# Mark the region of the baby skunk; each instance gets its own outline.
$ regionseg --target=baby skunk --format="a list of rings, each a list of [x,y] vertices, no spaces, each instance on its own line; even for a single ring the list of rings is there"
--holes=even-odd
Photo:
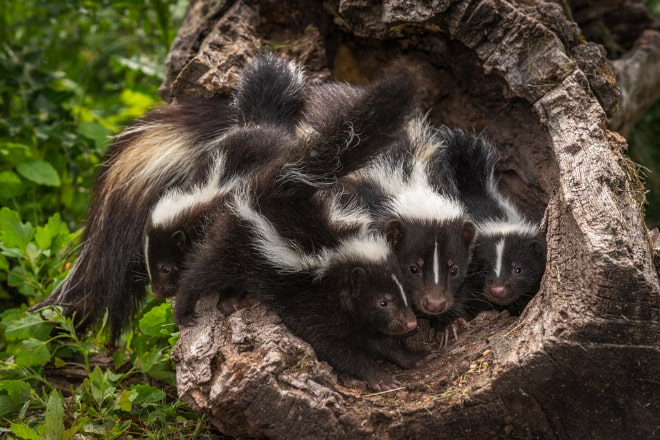
[[[205,183],[187,191],[177,188],[166,193],[154,208],[146,227],[144,253],[153,295],[160,298],[172,296],[176,293],[179,275],[188,253],[194,244],[203,239],[206,226],[212,219],[217,206],[224,202],[230,192],[242,181],[257,173],[288,150],[288,146],[281,143],[270,143],[267,148],[261,148],[259,143],[220,142],[210,172]],[[303,100],[304,75],[299,67],[272,54],[268,54],[257,58],[245,68],[234,98],[234,105],[238,112],[239,123],[236,129],[241,130],[260,125],[270,125],[293,131]]]
[[[370,218],[354,209],[344,211],[331,200],[319,196],[319,191],[333,184],[337,178],[362,166],[389,143],[407,115],[411,100],[408,82],[396,77],[378,82],[369,87],[360,98],[344,109],[334,108],[328,113],[326,121],[315,133],[307,132],[298,137],[274,132],[277,127],[256,127],[242,132],[243,141],[253,143],[280,142],[291,146],[289,154],[233,192],[231,201],[220,209],[203,242],[194,250],[182,275],[176,299],[175,316],[178,324],[188,323],[199,295],[220,295],[221,299],[236,294],[247,293],[269,305],[295,334],[310,343],[320,360],[326,360],[337,370],[364,379],[376,390],[388,390],[400,383],[379,369],[376,358],[388,359],[405,368],[411,368],[432,358],[433,354],[412,352],[400,341],[388,336],[404,334],[416,328],[416,319],[402,289],[399,268],[383,235],[365,233],[359,219]],[[347,229],[340,224],[353,224]]]
[[[476,233],[476,227],[468,218],[464,207],[459,200],[443,194],[441,190],[432,186],[429,174],[437,158],[433,155],[440,147],[428,123],[422,118],[417,117],[412,119],[384,154],[371,163],[341,181],[341,192],[356,195],[375,217],[375,227],[384,232],[392,245],[398,258],[404,278],[404,288],[410,296],[415,309],[425,315],[435,315],[447,312],[454,303],[454,298],[467,272]]]
[[[162,197],[154,208],[145,229],[144,238],[144,249],[145,263],[151,285],[152,295],[157,298],[172,297],[176,292],[180,272],[183,268],[185,258],[195,243],[199,242],[204,236],[206,225],[210,223],[216,210],[236,184],[237,180],[230,180],[218,188],[220,176],[225,170],[225,156],[220,152],[215,160],[213,170],[206,183],[187,192],[177,189],[171,190]]]
[[[467,207],[468,211],[478,226],[478,237],[470,272],[463,289],[472,295],[464,312],[465,317],[471,318],[482,310],[492,308],[509,310],[513,314],[519,314],[532,296],[538,291],[546,263],[546,241],[538,227],[527,221],[514,204],[499,192],[496,170],[496,155],[493,147],[482,138],[468,135],[463,130],[443,128],[437,131],[446,146],[446,165],[460,197]]]
[[[79,329],[84,329],[99,321],[107,310],[111,341],[117,341],[123,329],[131,320],[146,295],[147,274],[142,253],[144,229],[151,212],[163,193],[171,189],[195,184],[205,179],[217,141],[228,127],[235,123],[237,112],[220,98],[192,99],[166,105],[152,111],[116,137],[97,176],[79,254],[64,282],[45,300],[32,309],[50,305],[63,305],[66,315],[74,317]]]

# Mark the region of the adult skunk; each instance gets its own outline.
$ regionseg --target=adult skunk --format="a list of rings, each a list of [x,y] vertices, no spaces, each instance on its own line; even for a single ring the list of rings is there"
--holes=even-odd
[[[374,83],[356,100],[345,107],[335,106],[326,115],[325,123],[313,131],[297,130],[297,136],[277,132],[275,126],[259,126],[233,133],[244,143],[260,144],[262,149],[278,143],[291,146],[289,153],[234,191],[230,202],[220,208],[203,241],[194,249],[181,277],[176,297],[175,320],[185,326],[194,316],[194,306],[201,295],[219,295],[221,300],[243,293],[251,295],[269,305],[295,334],[311,344],[320,359],[328,361],[335,369],[365,379],[375,390],[387,390],[399,385],[398,381],[379,369],[376,358],[388,359],[405,368],[411,368],[432,358],[435,354],[413,352],[391,335],[402,335],[416,328],[416,320],[401,285],[399,267],[383,234],[366,231],[369,216],[353,206],[346,208],[325,197],[320,191],[334,183],[337,178],[363,166],[396,136],[408,113],[411,97],[408,83],[399,76]]]
[[[238,113],[238,124],[226,132],[226,137],[218,145],[208,177],[204,183],[187,190],[176,188],[164,194],[154,208],[147,224],[144,236],[144,253],[153,295],[157,297],[169,297],[176,293],[178,279],[188,253],[194,244],[203,239],[207,225],[211,222],[218,206],[225,202],[230,194],[241,182],[262,171],[271,162],[279,158],[288,150],[289,146],[283,143],[270,143],[265,147],[260,142],[244,143],[230,141],[235,137],[231,130],[250,130],[254,127],[269,126],[276,130],[294,131],[302,105],[305,79],[301,69],[295,64],[284,60],[271,53],[257,58],[245,68],[234,96],[234,106]]]
[[[250,120],[253,96],[239,93],[233,104],[222,98],[196,98],[165,105],[151,112],[116,137],[98,174],[78,257],[66,279],[52,295],[33,309],[48,305],[62,305],[69,316],[73,316],[80,329],[98,322],[107,310],[111,338],[116,341],[124,328],[131,320],[145,297],[148,276],[143,251],[145,225],[157,203],[165,193],[174,189],[188,190],[208,179],[217,152],[228,148],[224,140],[230,128]],[[298,96],[302,87],[300,70],[291,70],[288,63],[280,63],[281,74],[274,83],[263,84],[258,88],[265,97],[277,97],[271,100],[261,98],[259,102],[285,110],[271,113],[285,119],[291,118],[288,112],[297,112]],[[241,148],[239,144],[231,144],[229,148]]]
[[[445,146],[445,170],[449,172],[461,199],[478,227],[478,238],[469,275],[462,289],[471,294],[469,301],[463,308],[464,317],[471,318],[480,311],[492,308],[509,310],[513,314],[519,314],[530,299],[539,289],[546,262],[546,241],[538,227],[527,220],[514,204],[499,191],[496,167],[497,158],[494,148],[483,138],[469,135],[460,129],[439,128],[437,132]]]

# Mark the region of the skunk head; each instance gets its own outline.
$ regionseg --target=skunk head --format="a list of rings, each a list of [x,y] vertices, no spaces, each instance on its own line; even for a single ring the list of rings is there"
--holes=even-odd
[[[338,261],[332,264],[325,276],[340,276],[344,279],[341,283],[344,287],[340,294],[342,307],[352,315],[357,323],[374,331],[389,335],[399,335],[407,333],[418,327],[415,315],[403,288],[398,262],[391,252],[384,240],[375,243],[371,240],[361,242],[357,240],[354,245],[367,245],[354,254],[338,256]],[[377,251],[377,254],[366,255],[364,251],[371,252]]]
[[[384,222],[384,231],[399,260],[404,278],[404,286],[416,309],[422,313],[434,315],[446,312],[453,304],[456,292],[466,274],[476,233],[476,226],[466,218],[463,206],[457,201],[438,194],[426,187],[419,185],[409,190],[400,191],[391,204],[392,217]]]
[[[453,306],[456,293],[466,275],[471,255],[471,251],[476,233],[474,223],[460,218],[440,223],[392,219],[386,222],[385,229],[388,239],[394,248],[399,260],[404,282],[404,286],[417,310],[425,314],[433,315],[447,312]]]
[[[479,240],[474,252],[474,262],[484,280],[483,296],[494,304],[509,305],[523,298],[528,298],[534,295],[539,288],[541,280],[545,270],[546,258],[546,244],[543,235],[533,226],[526,224],[509,224],[492,222],[481,226]]]
[[[145,237],[145,254],[146,264],[151,283],[151,289],[155,298],[164,298],[174,296],[177,289],[179,278],[179,274],[182,268],[185,257],[192,243],[185,230],[181,229],[169,230],[157,227],[151,229]]]

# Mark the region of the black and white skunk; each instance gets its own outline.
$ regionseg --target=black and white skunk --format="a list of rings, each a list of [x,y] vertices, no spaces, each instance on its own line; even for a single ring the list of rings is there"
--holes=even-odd
[[[79,328],[84,329],[99,321],[107,311],[111,338],[116,341],[124,328],[131,320],[146,295],[147,275],[142,250],[144,228],[153,208],[164,192],[204,180],[218,138],[236,119],[235,110],[219,99],[196,99],[164,106],[151,112],[116,137],[97,176],[79,253],[67,277],[51,296],[33,309],[48,305],[62,305],[69,316],[73,316]]]
[[[469,319],[480,311],[488,308],[506,309],[515,314],[519,314],[532,296],[538,291],[546,263],[546,241],[538,227],[527,220],[514,204],[499,191],[496,167],[497,159],[494,148],[483,138],[470,135],[459,129],[441,128],[437,133],[445,145],[446,168],[450,173],[458,193],[478,227],[478,237],[469,276],[462,288],[472,295],[463,312]]]
[[[153,296],[157,298],[173,297],[178,286],[178,279],[186,258],[192,247],[204,237],[206,226],[212,221],[213,215],[239,181],[235,179],[220,179],[226,170],[225,154],[218,153],[211,172],[205,184],[184,192],[181,188],[171,190],[163,195],[153,210],[145,228],[144,239],[144,253],[146,266]]]
[[[98,174],[78,257],[66,279],[52,295],[33,309],[48,305],[62,305],[69,316],[74,316],[79,328],[85,328],[99,321],[107,310],[112,341],[116,341],[124,328],[132,319],[145,296],[148,275],[143,251],[145,227],[154,207],[166,192],[176,190],[189,191],[207,180],[218,152],[230,148],[242,148],[240,143],[227,144],[224,140],[230,128],[249,123],[254,106],[251,93],[240,94],[233,104],[222,98],[193,98],[166,105],[151,112],[116,137]],[[276,82],[262,83],[257,88],[262,95],[258,101],[281,111],[271,111],[279,118],[291,119],[287,112],[296,112],[300,93],[303,86],[300,70],[284,62],[271,64],[282,74],[275,76]],[[228,169],[238,165],[228,164]]]
[[[257,58],[245,68],[234,97],[234,106],[238,113],[238,124],[226,132],[226,138],[220,141],[205,182],[187,190],[176,188],[164,194],[154,208],[147,224],[144,236],[144,253],[152,292],[155,297],[170,297],[176,293],[179,274],[193,245],[203,239],[206,227],[210,222],[219,205],[225,202],[231,192],[243,181],[260,172],[271,162],[281,157],[290,147],[282,143],[240,143],[232,140],[242,138],[230,131],[234,130],[245,131],[261,126],[272,126],[271,135],[278,136],[281,130],[293,132],[302,106],[305,81],[302,71],[299,67],[272,54],[268,54]]]
[[[404,287],[417,311],[426,315],[437,315],[447,312],[454,303],[456,294],[467,272],[476,233],[475,225],[468,219],[466,209],[458,199],[444,192],[443,188],[433,188],[430,173],[438,161],[437,152],[441,147],[425,118],[417,117],[410,121],[397,140],[390,145],[385,153],[368,165],[342,180],[339,185],[340,192],[356,195],[375,217],[375,228],[384,232],[392,245],[399,260],[404,280]]]
[[[402,286],[399,266],[384,235],[367,231],[370,215],[356,205],[343,206],[320,193],[343,175],[363,166],[393,140],[408,115],[411,99],[409,87],[402,78],[390,78],[374,84],[347,106],[335,106],[324,116],[325,121],[313,131],[299,128],[295,135],[275,135],[271,126],[259,126],[242,132],[244,142],[255,144],[277,142],[290,146],[289,154],[271,165],[269,170],[255,176],[233,191],[231,200],[219,210],[204,239],[193,251],[180,280],[175,309],[175,320],[184,326],[194,315],[194,306],[201,295],[220,295],[220,299],[242,294],[249,294],[269,305],[294,333],[311,344],[320,359],[328,361],[335,369],[366,380],[376,390],[386,390],[399,385],[398,381],[381,371],[375,362],[378,358],[392,361],[405,368],[411,368],[432,358],[434,354],[413,352],[392,336],[405,334],[416,328],[416,320]]]

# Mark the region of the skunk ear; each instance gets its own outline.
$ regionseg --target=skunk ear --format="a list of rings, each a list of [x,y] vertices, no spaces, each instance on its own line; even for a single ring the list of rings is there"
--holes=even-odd
[[[403,227],[402,222],[398,219],[391,219],[386,222],[384,228],[385,234],[388,241],[393,248],[396,248],[398,244],[403,238]]]
[[[351,270],[351,279],[352,295],[357,298],[359,296],[361,288],[364,286],[366,279],[366,270],[361,267],[356,267]]]
[[[179,250],[184,251],[187,243],[187,238],[183,230],[179,229],[172,234],[171,238],[174,242]]]
[[[472,221],[466,220],[463,225],[462,234],[462,238],[466,247],[470,247],[475,240],[476,236],[476,227]]]
[[[547,246],[545,240],[543,236],[539,234],[528,244],[530,248],[536,255],[545,257],[545,255],[547,250]]]

